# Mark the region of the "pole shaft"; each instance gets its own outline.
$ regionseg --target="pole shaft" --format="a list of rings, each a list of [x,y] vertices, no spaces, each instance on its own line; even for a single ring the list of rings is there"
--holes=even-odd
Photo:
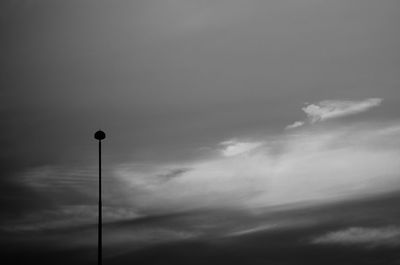
[[[101,193],[102,195],[101,180],[101,140],[99,140],[99,195],[98,214],[98,265],[102,265],[102,198]]]

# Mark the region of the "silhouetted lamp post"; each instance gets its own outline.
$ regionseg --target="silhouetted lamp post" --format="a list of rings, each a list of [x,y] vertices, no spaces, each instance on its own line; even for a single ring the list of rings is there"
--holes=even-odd
[[[101,142],[106,136],[104,132],[100,130],[94,134],[94,138],[98,140],[99,148],[98,147],[99,153],[99,194],[98,215],[98,264],[101,265],[102,263],[102,207],[101,186]]]

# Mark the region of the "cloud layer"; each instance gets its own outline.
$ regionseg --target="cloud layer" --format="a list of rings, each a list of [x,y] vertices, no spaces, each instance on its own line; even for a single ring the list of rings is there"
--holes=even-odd
[[[165,162],[156,161],[116,164],[105,172],[104,198],[108,206],[117,205],[131,208],[133,213],[154,212],[167,212],[179,210],[226,207],[237,208],[254,208],[295,203],[326,202],[366,196],[400,190],[400,182],[398,175],[400,168],[400,121],[387,122],[353,123],[352,125],[310,126],[294,133],[290,131],[277,135],[267,135],[259,137],[235,138],[219,142],[213,146],[197,150],[201,155],[189,161],[182,160]],[[51,197],[53,202],[66,206],[73,205],[92,205],[97,197],[95,168],[81,169],[43,166],[24,173],[20,180],[22,184],[41,194]],[[365,111],[381,103],[382,99],[369,99],[362,101],[323,101],[315,105],[311,104],[303,109],[312,123]],[[302,126],[305,122],[296,122],[292,127]]]
[[[318,244],[329,244],[352,245],[363,245],[375,247],[376,246],[396,246],[400,245],[400,228],[393,226],[386,226],[388,227],[369,228],[357,227],[353,227],[346,229],[328,233],[322,236],[315,238],[311,243]]]
[[[149,209],[186,209],[202,207],[256,207],[310,201],[331,201],[382,193],[400,189],[400,182],[398,178],[400,153],[400,125],[396,123],[365,124],[325,129],[312,127],[295,134],[284,134],[277,136],[270,136],[263,139],[225,141],[219,144],[213,152],[205,154],[201,160],[182,163],[167,163],[127,164],[116,167],[113,175],[131,192],[127,195],[134,205]],[[179,172],[179,177],[170,178],[166,181],[160,181],[160,176],[171,174],[169,172]]]
[[[307,114],[307,121],[312,124],[318,122],[341,117],[346,116],[352,115],[363,112],[367,111],[372,108],[378,106],[382,103],[383,99],[379,98],[370,98],[361,101],[341,100],[329,100],[321,101],[315,104],[309,104],[301,109]],[[287,126],[287,129],[291,129],[299,127],[306,123],[303,121],[297,121],[292,124]]]

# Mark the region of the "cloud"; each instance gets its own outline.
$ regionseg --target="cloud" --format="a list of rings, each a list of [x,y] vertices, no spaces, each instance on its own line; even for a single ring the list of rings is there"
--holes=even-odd
[[[361,101],[348,101],[350,100],[342,101],[336,101],[332,100],[322,101],[317,104],[311,104],[301,109],[307,114],[307,115],[311,123],[313,123],[326,120],[355,114],[363,112],[380,105],[383,99],[377,98],[371,98]]]
[[[0,224],[0,231],[19,232],[38,231],[52,229],[72,227],[76,227],[84,225],[94,224],[97,222],[98,214],[98,205],[64,205],[53,209],[37,211],[30,214],[23,215],[17,222],[14,219],[11,223],[7,222]],[[140,215],[132,209],[127,207],[104,206],[102,207],[103,221],[104,223],[113,222],[122,220],[138,218]]]
[[[232,207],[237,208],[251,208],[305,202],[328,202],[385,193],[400,190],[400,180],[397,175],[400,170],[400,121],[355,124],[343,126],[336,125],[329,128],[307,127],[295,133],[288,133],[241,139],[222,141],[209,150],[203,150],[201,157],[184,161],[150,161],[110,165],[105,168],[104,177],[104,200],[110,206],[114,205],[130,207],[138,213],[155,212],[164,212],[202,208]],[[18,178],[22,185],[60,205],[82,205],[97,198],[97,179],[96,168],[40,167],[26,172]]]
[[[177,169],[172,169],[165,173],[160,174],[159,177],[161,180],[166,181],[170,180],[177,177],[181,176],[191,170],[188,168],[175,168]]]
[[[319,201],[318,202],[341,200],[362,196],[385,193],[400,189],[400,182],[398,178],[400,153],[400,124],[396,123],[382,123],[362,124],[325,129],[309,127],[295,134],[284,134],[243,141],[239,140],[231,140],[223,142],[215,147],[214,151],[203,155],[201,159],[184,162],[165,163],[127,164],[116,166],[114,174],[126,189],[131,190],[126,195],[133,204],[143,209],[164,210],[172,209],[179,210],[196,208],[221,207],[239,207],[251,208],[301,202]],[[159,182],[159,175],[169,175],[171,170],[178,168],[190,168],[189,171],[181,172],[179,176],[171,178],[167,181]]]
[[[227,157],[234,156],[242,154],[247,153],[259,147],[264,143],[260,142],[246,142],[234,140],[230,140],[220,143],[220,144],[225,147],[221,150],[222,155]]]
[[[329,244],[352,245],[364,245],[373,247],[378,246],[396,246],[400,245],[400,228],[395,226],[386,226],[388,227],[369,228],[357,227],[353,227],[343,230],[328,233],[322,236],[316,238],[312,240],[312,244]]]
[[[292,129],[303,126],[305,123],[306,122],[301,121],[297,121],[292,124],[287,126],[286,129]]]
[[[382,103],[383,99],[379,98],[371,98],[360,101],[342,100],[327,100],[314,104],[309,104],[301,109],[306,113],[309,123],[314,124],[314,123],[327,120],[356,114],[367,111],[372,108],[378,106]],[[300,127],[306,123],[303,121],[297,121],[285,128],[290,129]]]

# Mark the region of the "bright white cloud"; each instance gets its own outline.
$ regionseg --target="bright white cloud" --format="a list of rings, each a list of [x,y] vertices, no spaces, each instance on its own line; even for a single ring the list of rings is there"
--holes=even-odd
[[[312,240],[312,244],[329,244],[352,245],[381,246],[396,246],[400,245],[400,228],[392,226],[387,227],[369,228],[353,227],[343,230],[333,232],[323,235]]]
[[[213,207],[243,207],[250,208],[313,201],[319,202],[345,199],[400,190],[400,180],[398,176],[400,169],[400,122],[357,124],[350,126],[323,128],[317,127],[308,127],[295,133],[289,133],[250,140],[231,140],[220,143],[210,152],[202,155],[201,159],[188,162],[162,163],[154,162],[117,165],[105,173],[104,197],[108,204],[128,207],[137,212],[144,210],[166,211]],[[70,202],[64,198],[80,197],[86,200],[96,197],[96,175],[93,169],[82,170],[46,167],[41,167],[27,173],[19,179],[36,192],[47,194],[62,202]]]
[[[327,100],[314,104],[309,104],[301,109],[307,114],[308,122],[312,124],[318,122],[341,117],[346,116],[353,115],[359,113],[364,112],[374,107],[378,106],[382,103],[383,99],[379,98],[371,98],[364,100],[360,101],[342,100]],[[291,129],[299,127],[306,123],[303,121],[297,121],[294,123],[286,127],[287,129]]]
[[[340,101],[330,100],[322,101],[317,104],[311,104],[301,109],[307,114],[307,115],[311,123],[315,123],[316,122],[339,117],[351,115],[363,112],[380,105],[383,99],[377,98],[371,98],[361,101],[349,101],[351,100]]]
[[[122,165],[115,169],[115,174],[127,189],[131,189],[130,195],[133,204],[144,208],[171,209],[206,207],[253,207],[275,205],[305,201],[330,201],[382,193],[400,189],[398,174],[400,170],[400,136],[399,123],[393,124],[374,124],[324,129],[311,127],[295,134],[284,134],[259,140],[247,141],[228,141],[223,144],[223,149],[217,148],[221,155],[215,156],[215,151],[207,158],[200,161],[170,164]],[[191,168],[183,173],[179,177],[160,182],[158,177],[177,168]]]
[[[292,124],[287,126],[286,129],[292,129],[303,126],[305,123],[306,122],[301,121],[297,121]]]
[[[238,155],[250,152],[263,144],[262,142],[245,142],[234,140],[228,140],[230,141],[225,141],[220,144],[223,146],[225,147],[221,150],[222,155],[228,157]]]

